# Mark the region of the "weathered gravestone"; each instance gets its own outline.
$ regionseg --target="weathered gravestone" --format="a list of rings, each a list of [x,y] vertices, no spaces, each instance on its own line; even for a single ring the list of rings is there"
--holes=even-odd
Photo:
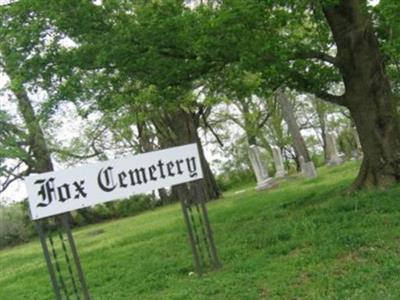
[[[300,162],[301,172],[303,176],[310,179],[315,178],[317,177],[317,173],[313,162],[311,161],[305,162],[304,158],[301,155],[299,159]]]
[[[337,149],[336,138],[335,134],[329,131],[326,135],[326,142],[327,160],[327,164],[330,165],[338,165],[342,163],[343,163],[343,159],[341,158],[339,153]]]
[[[356,149],[353,154],[353,156],[355,159],[359,159],[362,158],[363,154],[362,147],[357,130],[356,129],[352,129],[353,136],[356,144]]]
[[[316,170],[314,165],[311,159],[308,151],[307,146],[302,135],[295,116],[293,107],[283,89],[278,89],[277,93],[277,97],[279,102],[282,109],[282,114],[284,119],[288,126],[288,129],[293,140],[293,145],[297,154],[303,157],[303,164],[300,163],[302,173],[305,177],[309,178],[313,178],[317,176]]]
[[[276,146],[272,146],[272,152],[275,165],[276,171],[275,177],[278,178],[285,177],[287,174],[284,167],[283,160],[280,148]]]
[[[268,171],[261,158],[261,154],[257,146],[252,144],[249,148],[249,156],[251,163],[253,169],[256,176],[257,182],[257,187],[256,185],[257,190],[263,190],[268,189],[275,186],[276,182],[273,178],[269,177]]]

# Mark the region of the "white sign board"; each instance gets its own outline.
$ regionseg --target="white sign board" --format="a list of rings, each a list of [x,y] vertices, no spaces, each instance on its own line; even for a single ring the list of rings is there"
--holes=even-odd
[[[107,161],[66,170],[33,175],[25,178],[28,194],[31,216],[33,220],[51,216],[109,201],[128,197],[134,194],[143,193],[165,187],[196,180],[203,177],[198,151],[196,143],[157,151],[151,152],[116,160]]]

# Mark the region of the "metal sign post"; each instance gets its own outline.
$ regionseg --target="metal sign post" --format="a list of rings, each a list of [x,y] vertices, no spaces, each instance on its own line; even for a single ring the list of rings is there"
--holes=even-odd
[[[60,300],[64,299],[91,300],[90,296],[72,234],[68,221],[68,214],[63,214],[54,218],[50,218],[35,221],[36,230],[38,232],[45,259],[55,295],[55,299]],[[64,233],[68,237],[65,241]]]
[[[207,209],[205,203],[205,197],[203,189],[197,183],[193,184],[194,192],[199,195],[198,200],[191,201],[185,200],[181,200],[181,205],[185,221],[187,228],[196,271],[200,276],[208,266],[214,269],[220,268],[221,264],[217,252],[210,223],[209,221]],[[184,197],[180,197],[180,199],[185,199]]]

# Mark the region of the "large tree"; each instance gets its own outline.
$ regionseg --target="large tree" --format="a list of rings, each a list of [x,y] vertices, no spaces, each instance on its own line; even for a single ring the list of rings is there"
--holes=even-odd
[[[281,79],[283,84],[299,90],[313,93],[322,99],[348,108],[357,127],[364,154],[362,165],[353,187],[360,188],[375,186],[386,186],[400,181],[400,132],[397,102],[392,90],[390,79],[386,70],[382,46],[388,38],[383,35],[378,35],[377,27],[379,23],[375,19],[367,0],[284,1],[267,1],[255,3],[251,1],[224,1],[219,12],[226,19],[239,13],[252,16],[254,21],[246,23],[246,31],[255,40],[266,39],[265,44],[259,43],[255,50],[248,48],[240,61],[244,67],[259,70],[265,74],[266,79],[273,78]],[[343,84],[343,94],[329,93],[337,83]],[[395,1],[388,0],[378,4],[386,7],[399,8]],[[269,30],[266,36],[261,27],[266,26]],[[398,25],[391,25],[397,30]],[[260,17],[260,11],[265,15]],[[263,17],[264,23],[259,23]],[[391,22],[397,22],[392,17]],[[379,5],[375,9],[379,11]],[[250,61],[249,56],[254,57]]]
[[[55,65],[80,61],[80,67],[86,70],[106,72],[126,81],[139,80],[147,85],[156,85],[164,94],[160,103],[170,102],[183,92],[195,88],[206,78],[234,64],[243,69],[252,72],[261,72],[266,86],[273,90],[281,85],[312,93],[322,99],[348,108],[357,127],[364,153],[363,163],[354,187],[385,186],[400,180],[400,130],[396,108],[398,104],[394,96],[386,68],[381,46],[389,37],[377,31],[387,19],[375,19],[367,0],[269,1],[227,0],[215,6],[201,6],[194,11],[185,8],[182,1],[126,1],[122,2],[106,1],[97,6],[90,1],[26,1],[23,9],[33,9],[44,13],[53,25],[75,41],[78,46],[70,59],[56,59],[44,67],[51,75]],[[376,10],[381,6],[398,8],[396,1],[382,0]],[[343,84],[343,94],[329,94],[336,83]],[[79,85],[79,68],[70,68],[76,79],[74,83]],[[398,26],[392,24],[393,32],[398,32]],[[397,18],[390,18],[391,22],[396,22]]]
[[[333,102],[348,108],[355,122],[363,149],[364,157],[358,177],[355,183],[355,187],[372,186],[384,186],[389,185],[400,180],[400,135],[399,118],[396,107],[396,102],[385,67],[385,61],[379,46],[379,42],[371,15],[368,11],[366,0],[342,0],[337,3],[323,6],[323,12],[331,30],[333,38],[337,47],[337,53],[332,62],[339,70],[344,82],[345,90],[343,95],[331,98]]]

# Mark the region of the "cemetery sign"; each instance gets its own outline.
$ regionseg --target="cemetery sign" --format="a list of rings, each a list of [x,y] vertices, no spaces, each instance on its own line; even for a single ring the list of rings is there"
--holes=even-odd
[[[125,198],[135,194],[148,192],[156,189],[201,179],[203,176],[196,143],[182,146],[151,152],[125,158],[97,163],[66,170],[39,174],[30,176],[25,179],[28,194],[31,217],[35,220],[110,201]]]

